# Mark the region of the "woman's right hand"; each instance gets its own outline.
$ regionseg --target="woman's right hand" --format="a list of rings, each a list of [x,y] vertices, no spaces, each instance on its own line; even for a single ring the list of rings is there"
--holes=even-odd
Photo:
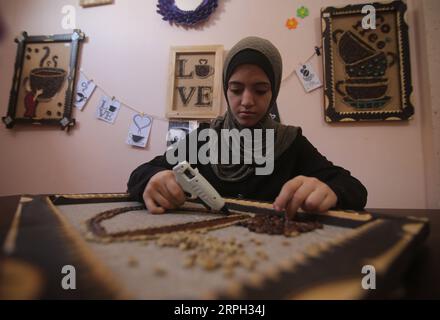
[[[175,209],[181,206],[185,201],[185,195],[183,190],[177,182],[173,170],[166,170],[159,172],[152,177],[147,184],[143,194],[143,198],[148,211],[153,214],[160,214],[164,213],[166,209]]]

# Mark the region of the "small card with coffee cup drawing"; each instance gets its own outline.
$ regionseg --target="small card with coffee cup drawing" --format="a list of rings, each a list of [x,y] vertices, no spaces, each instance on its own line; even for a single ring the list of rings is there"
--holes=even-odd
[[[305,63],[307,64],[302,64],[296,69],[296,73],[299,79],[303,85],[306,92],[308,93],[322,86],[322,83],[310,63]]]
[[[153,119],[147,115],[135,114],[132,119],[132,122],[130,126],[128,135],[126,143],[133,146],[141,147],[145,148],[148,140]]]
[[[80,75],[76,88],[75,105],[78,109],[82,111],[82,110],[87,103],[89,99],[93,93],[96,87],[96,84],[92,81],[94,80],[88,80],[85,75],[81,72]]]
[[[120,102],[107,96],[102,96],[98,104],[98,106],[96,112],[96,117],[99,119],[111,124],[113,124],[118,114],[120,107]]]

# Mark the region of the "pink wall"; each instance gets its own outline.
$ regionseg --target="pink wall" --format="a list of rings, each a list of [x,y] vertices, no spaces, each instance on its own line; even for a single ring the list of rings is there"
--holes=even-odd
[[[320,7],[365,2],[340,0],[328,1],[320,0],[306,1],[311,14],[296,31],[285,28],[284,23],[304,1],[286,0],[221,0],[219,7],[208,23],[195,30],[169,26],[156,12],[156,1],[148,0],[115,1],[114,5],[83,9],[78,6],[79,0],[0,0],[0,9],[7,28],[6,37],[0,45],[0,115],[6,114],[16,49],[13,39],[22,29],[34,34],[67,33],[61,28],[62,5],[71,4],[77,8],[77,25],[90,39],[83,45],[81,66],[98,84],[122,101],[152,115],[163,117],[165,113],[168,76],[168,52],[171,45],[190,45],[223,44],[226,50],[244,36],[255,35],[268,38],[280,49],[284,62],[284,78],[302,60],[310,55],[315,45],[320,43]],[[133,111],[122,108],[115,124],[110,125],[95,119],[94,113],[101,91],[96,91],[83,112],[75,112],[77,127],[68,134],[58,130],[43,128],[23,128],[7,130],[0,125],[0,195],[23,193],[72,193],[125,191],[125,184],[132,168],[165,151],[166,122],[156,120],[153,125],[148,146],[144,149],[137,149],[124,144]],[[424,157],[422,146],[422,125],[420,117],[420,88],[422,84],[417,62],[420,54],[414,44],[415,35],[421,32],[420,24],[413,21],[419,6],[410,0],[408,18],[410,26],[411,55],[415,93],[413,100],[416,107],[414,119],[405,123],[372,123],[329,125],[323,119],[323,95],[321,89],[306,95],[295,75],[283,83],[278,102],[283,123],[302,126],[305,134],[330,160],[347,168],[365,184],[369,191],[368,207],[427,208]],[[321,61],[315,58],[312,63],[322,73]]]

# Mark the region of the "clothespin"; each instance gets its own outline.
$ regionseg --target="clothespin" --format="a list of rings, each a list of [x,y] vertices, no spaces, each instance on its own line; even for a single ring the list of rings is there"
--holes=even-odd
[[[321,54],[320,47],[316,46],[315,47],[315,52],[317,56],[320,56]]]

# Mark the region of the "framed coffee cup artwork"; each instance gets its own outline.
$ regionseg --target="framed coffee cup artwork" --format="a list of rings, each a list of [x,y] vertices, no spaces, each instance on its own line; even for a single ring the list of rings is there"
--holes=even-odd
[[[219,45],[207,46],[171,47],[170,54],[170,78],[169,80],[167,118],[184,119],[209,119],[217,117],[221,111],[222,76],[223,58],[223,46]]]
[[[77,60],[81,42],[86,36],[79,30],[74,30],[74,33],[55,35],[30,36],[25,32],[15,39],[18,45],[15,64],[15,68],[10,95],[7,115],[2,119],[7,128],[13,128],[15,124],[59,125],[63,129],[67,130],[75,125],[75,121],[72,117],[72,109],[74,85],[77,71]]]
[[[324,99],[325,121],[330,122],[363,121],[410,120],[415,111],[411,101],[412,89],[408,32],[408,26],[405,20],[406,4],[400,0],[387,3],[369,3],[375,8],[375,28],[369,28],[363,21],[366,16],[361,9],[367,4],[351,5],[340,7],[326,7],[321,10],[321,16],[323,35],[324,87]]]

